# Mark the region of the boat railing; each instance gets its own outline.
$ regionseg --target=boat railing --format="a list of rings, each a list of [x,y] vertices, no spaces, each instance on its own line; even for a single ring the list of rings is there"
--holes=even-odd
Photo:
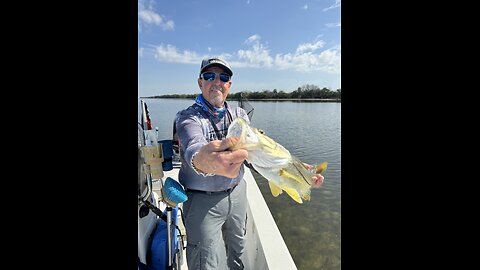
[[[245,269],[280,270],[296,270],[297,268],[285,243],[259,188],[250,170],[246,168],[244,177],[247,183],[247,197],[248,201],[247,216],[247,236],[245,256]]]

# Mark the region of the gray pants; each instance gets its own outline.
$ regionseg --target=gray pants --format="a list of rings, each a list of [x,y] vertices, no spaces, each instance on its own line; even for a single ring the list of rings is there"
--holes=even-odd
[[[225,269],[220,266],[225,260],[225,253],[227,257],[226,261],[229,269],[244,269],[244,265],[240,257],[244,252],[245,246],[246,220],[246,209],[247,205],[246,190],[246,183],[243,178],[235,189],[229,193],[225,192],[212,194],[207,194],[187,191],[188,200],[183,205],[185,220],[187,239],[186,257],[189,270]]]

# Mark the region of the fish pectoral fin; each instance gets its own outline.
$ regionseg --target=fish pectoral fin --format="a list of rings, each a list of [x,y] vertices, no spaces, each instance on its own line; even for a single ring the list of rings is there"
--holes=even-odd
[[[324,162],[320,164],[316,167],[316,173],[318,174],[322,172],[327,169],[328,162],[327,164],[327,162]]]
[[[276,197],[283,192],[282,189],[271,181],[268,181],[271,192],[274,197]]]
[[[282,185],[282,189],[286,191],[289,196],[297,202],[301,204],[303,203],[303,202],[298,193],[295,189],[287,187],[288,186]]]

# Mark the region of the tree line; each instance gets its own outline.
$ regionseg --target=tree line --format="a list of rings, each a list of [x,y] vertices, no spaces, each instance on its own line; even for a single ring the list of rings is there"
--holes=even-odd
[[[229,94],[229,99],[238,100],[243,97],[251,100],[262,99],[322,99],[341,100],[341,88],[333,91],[325,87],[321,89],[315,85],[307,84],[297,88],[297,90],[290,92],[286,92],[282,90],[278,91],[276,88],[272,91],[268,90],[258,91],[243,91]],[[153,98],[173,98],[194,99],[199,93],[195,94],[173,94],[161,95],[150,97]]]

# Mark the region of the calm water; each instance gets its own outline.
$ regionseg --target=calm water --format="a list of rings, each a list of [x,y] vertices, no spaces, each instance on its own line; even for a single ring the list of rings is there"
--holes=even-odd
[[[271,195],[267,181],[260,175],[252,172],[271,212],[299,270],[313,269],[332,270],[337,270],[341,269],[341,159],[341,103],[299,102],[269,102],[251,101],[251,105],[255,108],[251,125],[263,129],[267,135],[278,142],[305,163],[317,164],[327,160],[329,168],[323,173],[325,181],[321,188],[312,190],[310,201],[299,204],[292,200],[285,192],[276,198]],[[172,138],[173,123],[176,112],[193,104],[193,100],[167,99],[145,99],[152,121],[153,127],[159,127],[159,140]],[[139,120],[142,113],[139,105]]]

